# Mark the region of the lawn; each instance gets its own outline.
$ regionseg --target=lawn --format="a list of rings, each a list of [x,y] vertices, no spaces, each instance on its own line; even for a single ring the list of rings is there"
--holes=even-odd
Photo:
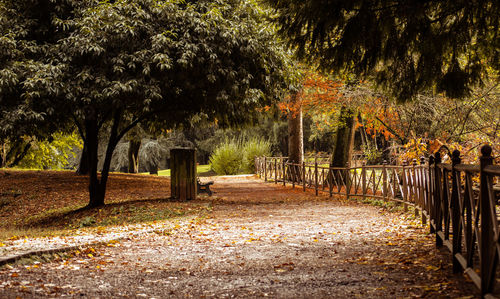
[[[211,170],[210,165],[197,165],[197,172],[199,176],[211,176],[216,174],[212,171]],[[167,170],[162,170],[158,171],[158,176],[170,176],[170,169],[165,169]]]
[[[176,202],[170,200],[170,178],[163,176],[158,176],[111,173],[106,194],[106,205],[100,208],[92,209],[83,209],[88,202],[88,177],[78,175],[70,171],[38,171],[0,170],[0,241],[9,238],[17,238],[23,236],[33,236],[71,234],[73,230],[86,227],[99,227],[144,222],[159,221],[177,217],[192,215],[200,215],[210,212],[211,201],[199,200],[187,202]]]

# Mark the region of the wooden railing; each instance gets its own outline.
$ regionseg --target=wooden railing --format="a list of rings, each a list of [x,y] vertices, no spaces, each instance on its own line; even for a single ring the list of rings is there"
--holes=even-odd
[[[415,212],[424,224],[429,224],[430,231],[436,235],[436,247],[446,246],[452,254],[453,271],[456,273],[464,271],[479,289],[484,297],[491,297],[495,287],[497,267],[500,256],[500,230],[498,217],[499,213],[500,187],[500,165],[493,165],[492,148],[487,145],[481,148],[480,165],[461,164],[460,152],[456,151],[452,153],[452,164],[441,163],[441,155],[437,153],[426,160],[422,158],[419,163],[415,160],[409,165],[397,166],[387,165],[335,168],[322,166],[316,161],[312,163],[289,163],[286,157],[260,157],[255,159],[256,173],[265,180],[285,185],[290,183],[293,188],[300,187],[304,190],[313,189],[315,193],[326,192],[331,196],[335,194],[343,196],[347,199],[350,197],[375,198],[399,202],[406,206],[415,206]]]

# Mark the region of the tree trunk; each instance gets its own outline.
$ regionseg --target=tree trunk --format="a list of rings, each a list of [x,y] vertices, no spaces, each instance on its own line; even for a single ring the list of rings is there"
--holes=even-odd
[[[288,152],[289,162],[295,163],[299,164],[303,162],[304,157],[303,134],[303,123],[302,106],[297,110],[299,111],[290,112],[288,116]],[[294,95],[294,101],[297,101],[297,95]]]
[[[332,156],[330,164],[331,167],[345,167],[350,165],[354,141],[354,111],[344,106],[341,107],[339,118],[339,125],[335,137],[335,141],[333,145],[332,152]]]
[[[330,164],[330,167],[343,167],[350,166],[354,141],[354,135],[355,131],[354,126],[354,111],[344,106],[343,105],[340,111],[337,130],[334,143],[332,150],[332,156]],[[346,171],[334,172],[335,176],[335,181],[342,185],[350,186],[350,181],[347,169]],[[329,173],[328,178],[332,184],[333,177]]]
[[[84,142],[84,144],[81,155],[79,165],[76,171],[77,174],[80,175],[88,175],[89,173],[89,163],[87,146],[87,142]]]
[[[88,207],[92,208],[104,205],[107,182],[113,153],[119,140],[118,135],[118,129],[121,119],[121,110],[116,110],[113,116],[113,122],[109,139],[102,171],[99,179],[97,174],[98,160],[98,130],[97,121],[93,121],[92,117],[90,121],[86,121],[86,133],[88,144],[88,151],[90,175],[89,190],[90,198]]]
[[[141,140],[138,141],[134,140],[130,140],[129,142],[128,157],[128,161],[129,161],[128,165],[128,169],[129,173],[138,173],[139,169],[139,151],[141,144]]]
[[[104,205],[104,194],[101,192],[100,183],[97,172],[98,168],[98,127],[97,120],[95,116],[95,112],[91,112],[85,121],[85,126],[87,146],[88,163],[89,177],[89,201],[88,208],[96,207]]]

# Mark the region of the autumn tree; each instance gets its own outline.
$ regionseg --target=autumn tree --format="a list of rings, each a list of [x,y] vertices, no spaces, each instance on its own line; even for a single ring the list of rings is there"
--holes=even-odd
[[[74,0],[46,1],[25,1],[2,1],[3,4],[21,21],[10,26],[12,31],[18,30],[28,33],[17,36],[13,40],[30,44],[38,52],[33,57],[34,64],[24,77],[18,77],[10,83],[18,89],[13,96],[33,104],[47,115],[64,115],[73,120],[81,135],[88,155],[90,207],[103,205],[113,151],[122,137],[139,123],[168,127],[187,120],[192,115],[201,113],[221,124],[234,124],[253,118],[256,106],[273,103],[286,85],[286,56],[264,22],[260,11],[254,4],[243,1],[220,2],[202,1],[193,2],[144,0],[136,1],[78,1]],[[102,172],[99,177],[97,172],[99,137],[104,129],[109,132]],[[27,36],[32,35],[38,38],[26,41]],[[41,8],[44,14],[34,11]]]

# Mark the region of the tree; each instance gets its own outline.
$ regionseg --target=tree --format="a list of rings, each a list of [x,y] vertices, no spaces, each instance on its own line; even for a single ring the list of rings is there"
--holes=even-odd
[[[33,69],[22,83],[23,90],[18,96],[36,104],[44,111],[57,111],[71,118],[77,126],[85,145],[90,173],[89,191],[90,195],[89,207],[103,205],[113,151],[122,137],[139,123],[167,128],[189,119],[192,115],[201,113],[225,126],[251,119],[257,107],[272,103],[288,85],[286,55],[263,20],[261,11],[253,4],[242,1],[221,2],[201,1],[196,2],[143,0],[135,1],[30,1],[3,1],[29,24],[35,24],[27,29],[45,34],[33,47],[43,48],[42,54],[35,56],[39,65]],[[106,129],[109,133],[102,172],[97,175],[99,135]],[[43,6],[44,15],[38,19],[29,14],[39,6]],[[47,37],[55,33],[58,38]]]
[[[299,164],[303,163],[304,155],[304,148],[303,119],[302,106],[300,100],[301,92],[296,92],[291,95],[291,101],[296,108],[288,112],[288,154],[289,162]]]
[[[498,72],[500,68],[500,2],[495,0],[462,0],[432,1],[408,0],[404,1],[338,0],[333,1],[321,0],[296,1],[292,0],[266,0],[277,12],[276,22],[279,24],[281,33],[287,38],[291,47],[295,49],[299,57],[317,64],[326,71],[346,71],[364,78],[373,78],[382,86],[386,87],[398,100],[412,99],[417,93],[429,90],[445,91],[448,96],[460,97],[468,94],[471,87],[481,82],[485,77],[488,65]]]

